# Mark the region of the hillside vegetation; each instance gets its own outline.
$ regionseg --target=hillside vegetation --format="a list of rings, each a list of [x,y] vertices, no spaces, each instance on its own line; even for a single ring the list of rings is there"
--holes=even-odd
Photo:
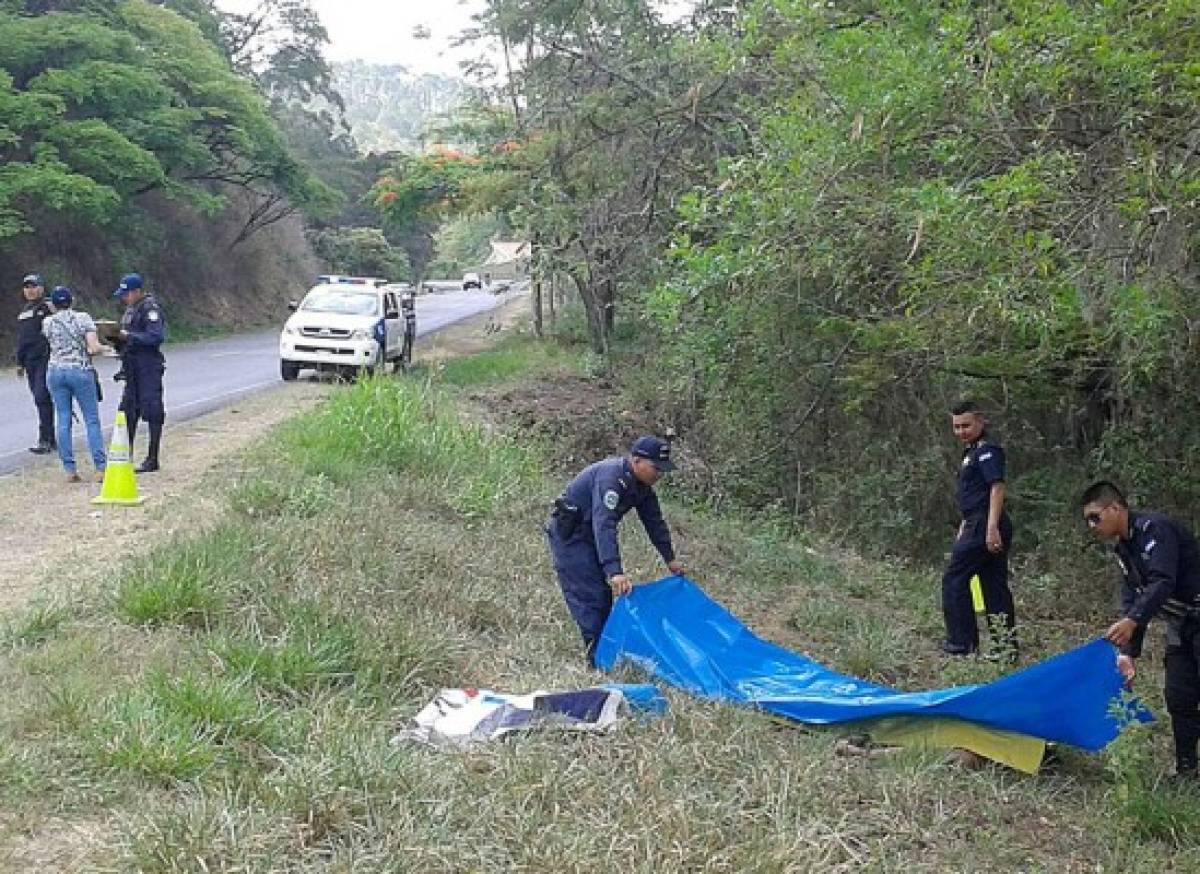
[[[231,321],[221,299],[241,290],[234,312],[252,319],[273,291],[277,301],[287,283],[308,278],[314,266],[293,216],[315,216],[334,208],[339,197],[294,158],[256,81],[236,72],[225,23],[208,3],[126,1],[112,2],[0,3],[0,261],[10,283],[27,271],[42,271],[51,282],[76,285],[87,303],[110,290],[121,273],[136,269],[146,273],[174,315],[198,321]]]
[[[403,63],[391,65],[354,61],[334,65],[334,85],[347,106],[345,118],[363,152],[423,151],[428,143],[430,125],[448,118],[467,98],[467,89],[462,81],[449,76],[413,73]]]
[[[1124,483],[1136,499],[1193,518],[1200,503],[1200,434],[1197,430],[1200,228],[1199,23],[1196,4],[1179,0],[981,4],[962,0],[812,4],[775,0],[698,4],[691,18],[667,21],[654,3],[566,2],[545,8],[514,0],[490,0],[480,26],[503,46],[513,72],[488,109],[470,120],[480,146],[475,166],[394,167],[377,188],[386,213],[438,207],[470,212],[500,206],[535,243],[538,274],[582,302],[593,351],[610,362],[630,326],[656,331],[638,396],[707,460],[711,501],[782,507],[872,548],[930,559],[944,547],[954,520],[949,494],[955,459],[946,410],[962,394],[982,400],[1009,450],[1019,553],[1056,572],[1072,573],[1079,537],[1071,501],[1088,478],[1105,473]]]

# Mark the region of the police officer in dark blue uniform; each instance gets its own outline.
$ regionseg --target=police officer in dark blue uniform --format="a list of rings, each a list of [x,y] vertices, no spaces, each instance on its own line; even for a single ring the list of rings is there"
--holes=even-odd
[[[148,454],[135,471],[145,473],[159,470],[159,453],[165,414],[163,399],[163,377],[165,361],[160,348],[166,337],[166,323],[161,308],[153,296],[145,292],[143,278],[137,273],[124,276],[113,296],[121,300],[126,308],[121,320],[120,333],[125,389],[120,407],[126,414],[130,444],[132,448],[139,421],[145,420],[150,430]]]
[[[613,598],[630,592],[633,583],[623,570],[617,535],[618,522],[631,509],[636,509],[649,537],[672,573],[683,573],[683,565],[676,557],[669,532],[653,487],[663,474],[676,468],[670,458],[670,445],[654,436],[643,436],[634,442],[628,457],[614,457],[590,465],[575,477],[559,497],[545,529],[560,587],[571,615],[579,627],[590,661],[611,610]]]
[[[47,341],[42,332],[43,320],[53,312],[45,298],[44,280],[37,274],[29,274],[24,277],[22,284],[25,304],[18,316],[18,336],[17,355],[18,375],[24,373],[38,413],[39,429],[37,444],[29,449],[36,454],[46,454],[55,450],[54,407],[47,386],[46,378],[50,352]]]
[[[978,405],[971,401],[961,401],[951,410],[954,435],[965,445],[958,477],[956,497],[961,520],[949,562],[942,579],[942,599],[946,633],[943,651],[950,655],[967,655],[978,650],[979,635],[970,588],[971,577],[979,576],[986,613],[990,616],[1001,615],[1009,636],[1007,647],[1011,655],[1015,646],[1015,615],[1013,599],[1008,583],[1008,555],[1012,539],[1012,523],[1005,509],[1005,456],[1003,448],[986,434],[986,421]]]
[[[1120,648],[1118,667],[1130,683],[1136,674],[1135,659],[1140,657],[1146,628],[1151,619],[1161,615],[1167,622],[1164,695],[1171,718],[1174,738],[1177,776],[1196,780],[1198,747],[1200,743],[1200,550],[1193,534],[1184,524],[1158,513],[1131,510],[1119,488],[1110,482],[1102,481],[1091,485],[1081,497],[1082,516],[1094,535],[1114,541],[1114,550],[1122,571],[1122,618],[1109,628],[1104,637]]]

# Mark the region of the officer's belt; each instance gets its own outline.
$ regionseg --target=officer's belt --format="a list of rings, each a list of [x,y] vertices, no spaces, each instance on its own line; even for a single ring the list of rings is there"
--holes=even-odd
[[[1190,603],[1173,598],[1167,600],[1160,609],[1161,615],[1174,619],[1200,619],[1200,596],[1196,596]]]

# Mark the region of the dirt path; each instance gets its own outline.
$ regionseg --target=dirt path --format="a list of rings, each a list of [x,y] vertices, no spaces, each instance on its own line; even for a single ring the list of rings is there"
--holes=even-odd
[[[256,393],[216,412],[179,424],[168,422],[163,439],[163,471],[139,477],[139,488],[148,499],[139,507],[95,507],[89,502],[100,490],[99,483],[67,484],[56,455],[0,479],[0,517],[11,520],[0,534],[0,614],[10,613],[40,599],[68,598],[71,592],[103,580],[113,566],[179,533],[204,527],[224,509],[222,468],[232,468],[239,454],[283,421],[312,408],[333,389],[329,382],[301,381]],[[494,342],[501,331],[527,321],[528,300],[522,296],[495,310],[460,322],[419,340],[414,355],[418,362],[431,363],[485,349]],[[145,434],[140,434],[133,458],[139,459],[144,451]],[[85,475],[91,470],[85,457],[79,461]]]

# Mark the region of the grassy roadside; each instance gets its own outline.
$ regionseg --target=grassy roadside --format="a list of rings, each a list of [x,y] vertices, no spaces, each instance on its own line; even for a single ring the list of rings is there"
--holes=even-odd
[[[997,768],[964,773],[932,754],[909,753],[881,763],[836,759],[830,735],[672,694],[672,717],[602,738],[531,737],[463,755],[388,746],[391,729],[441,685],[477,685],[517,691],[593,684],[557,592],[538,531],[547,503],[562,484],[545,473],[550,446],[465,419],[458,410],[461,392],[572,366],[557,349],[510,339],[494,350],[401,380],[377,379],[338,391],[317,414],[290,422],[255,450],[228,491],[225,515],[203,534],[181,537],[121,569],[103,590],[70,604],[44,604],[9,619],[2,632],[5,683],[0,689],[0,814],[9,870],[29,870],[32,855],[72,834],[71,870],[208,871],[606,870],[683,871],[892,870],[1103,870],[1157,865],[1186,871],[1198,842],[1195,805],[1137,782],[1146,747],[1127,743],[1105,760],[1067,753],[1051,773],[1031,780]],[[846,670],[902,686],[978,677],[948,677],[927,654],[940,623],[925,575],[857,561],[758,521],[673,504],[668,511],[684,553],[707,588],[770,635]],[[632,569],[643,580],[660,574],[651,551],[632,523],[624,538]],[[1078,628],[1042,628],[1038,646],[1072,641]]]

